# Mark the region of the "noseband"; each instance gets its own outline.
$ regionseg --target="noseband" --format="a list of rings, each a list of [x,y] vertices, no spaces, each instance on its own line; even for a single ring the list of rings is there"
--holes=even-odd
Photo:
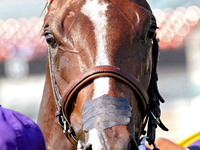
[[[65,112],[66,108],[65,106],[67,106],[72,97],[74,93],[75,92],[87,82],[97,78],[104,77],[112,77],[121,81],[122,81],[131,87],[139,96],[142,101],[144,108],[145,112],[147,110],[148,104],[149,103],[148,96],[145,90],[138,80],[130,74],[123,70],[114,66],[97,66],[85,72],[78,77],[69,84],[64,93],[62,100],[64,100],[62,103],[63,108],[63,112]]]
[[[76,138],[75,132],[74,132],[70,123],[69,118],[66,111],[67,107],[73,96],[76,91],[82,88],[84,84],[97,78],[104,77],[111,77],[119,80],[130,86],[137,94],[140,98],[144,107],[145,114],[147,114],[144,122],[143,129],[146,125],[148,120],[148,129],[147,133],[149,145],[154,144],[155,138],[155,130],[158,124],[163,130],[167,131],[168,130],[162,123],[160,119],[160,114],[159,101],[164,102],[158,91],[157,86],[157,79],[158,81],[156,70],[157,66],[158,54],[158,43],[156,38],[154,36],[153,40],[152,55],[152,71],[150,84],[147,93],[146,91],[138,80],[133,76],[127,72],[121,69],[114,66],[98,66],[90,69],[79,76],[70,83],[67,87],[62,97],[59,91],[53,74],[52,61],[52,57],[50,48],[48,48],[50,73],[54,99],[56,107],[56,115],[58,122],[64,133],[73,145],[77,145],[78,142]]]

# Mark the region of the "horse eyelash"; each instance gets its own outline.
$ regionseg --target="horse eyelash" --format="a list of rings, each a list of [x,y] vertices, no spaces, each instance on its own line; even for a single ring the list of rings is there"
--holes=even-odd
[[[46,36],[48,34],[52,34],[48,31],[46,30],[45,29],[41,35],[42,36]]]
[[[43,33],[42,32],[41,36],[45,36],[47,34]]]
[[[159,28],[155,23],[154,23],[150,25],[150,28],[156,29],[155,30]]]

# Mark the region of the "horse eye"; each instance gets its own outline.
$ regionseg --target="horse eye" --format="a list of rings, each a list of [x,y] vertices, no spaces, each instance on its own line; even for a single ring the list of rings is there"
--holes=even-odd
[[[155,36],[156,32],[157,27],[158,28],[155,21],[152,20],[152,24],[151,24],[149,29],[148,32],[147,36],[150,40],[151,39]]]
[[[150,40],[151,39],[155,36],[155,30],[149,30],[147,36]]]
[[[45,35],[46,41],[50,46],[55,46],[56,42],[56,41],[55,37],[51,34],[47,34]]]

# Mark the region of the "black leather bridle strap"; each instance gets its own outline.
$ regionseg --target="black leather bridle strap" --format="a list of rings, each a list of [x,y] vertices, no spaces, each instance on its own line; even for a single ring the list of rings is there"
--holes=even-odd
[[[156,131],[157,125],[162,129],[165,131],[169,131],[168,130],[164,125],[160,119],[161,112],[160,109],[160,102],[164,103],[164,99],[161,96],[158,90],[157,85],[158,78],[157,71],[157,67],[159,51],[159,47],[158,42],[156,38],[156,37],[153,38],[152,55],[152,70],[150,84],[148,88],[149,104],[149,112],[148,117],[149,117],[147,135],[149,144],[151,145],[154,144],[156,136]]]

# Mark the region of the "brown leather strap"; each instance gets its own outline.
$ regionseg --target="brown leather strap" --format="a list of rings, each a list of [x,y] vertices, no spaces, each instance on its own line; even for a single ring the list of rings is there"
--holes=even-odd
[[[145,112],[147,111],[147,107],[149,103],[147,92],[145,90],[138,80],[133,76],[127,72],[121,69],[114,66],[99,66],[95,67],[82,74],[70,83],[66,89],[62,97],[62,109],[67,120],[68,117],[66,112],[66,108],[72,97],[74,93],[78,89],[87,82],[99,77],[112,77],[120,80],[127,84],[138,94],[141,99],[143,103]]]

